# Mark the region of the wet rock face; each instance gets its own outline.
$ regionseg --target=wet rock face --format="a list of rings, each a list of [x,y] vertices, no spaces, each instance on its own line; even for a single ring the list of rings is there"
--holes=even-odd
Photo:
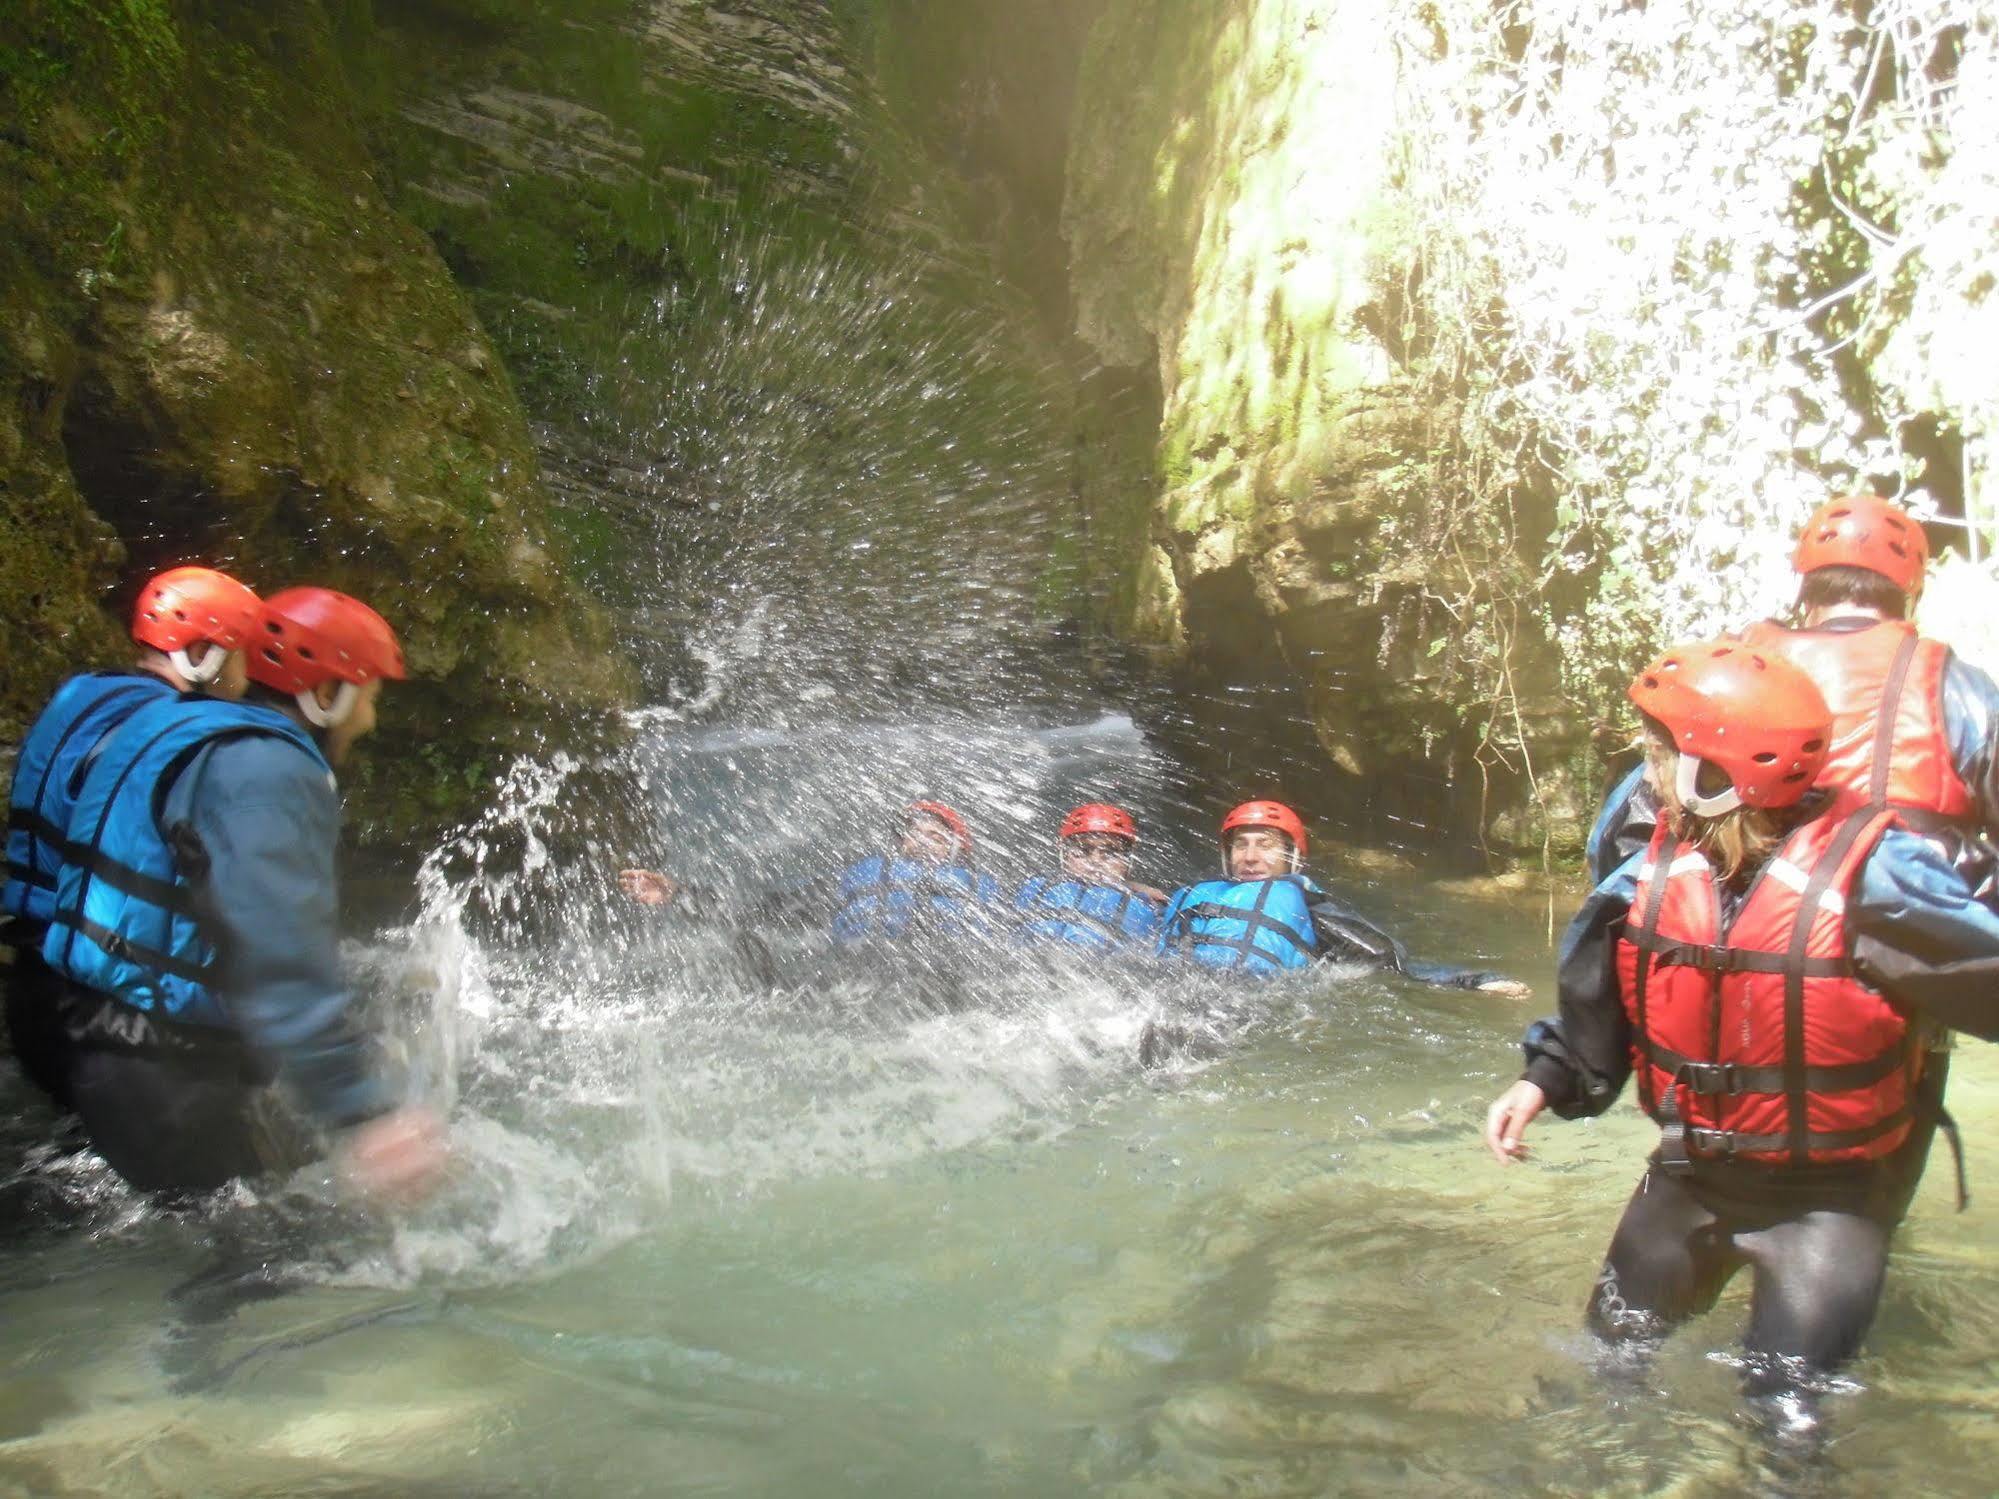
[[[1124,534],[1116,628],[1156,643],[1179,668],[1194,721],[1228,716],[1244,690],[1257,696],[1273,747],[1259,757],[1247,735],[1230,761],[1327,809],[1389,810],[1439,826],[1481,824],[1523,791],[1520,758],[1490,753],[1501,732],[1453,650],[1467,623],[1449,599],[1521,566],[1460,526],[1427,461],[1449,440],[1451,418],[1410,380],[1398,334],[1397,292],[1422,262],[1403,231],[1389,138],[1397,74],[1385,9],[1328,0],[1251,0],[1232,6],[1179,6],[1168,0],[1110,0],[1090,34],[1079,80],[1062,225],[1069,247],[1074,333],[1105,366],[1156,374],[1155,500]],[[1519,622],[1511,672],[1524,717],[1552,729],[1549,646],[1532,618]],[[1558,759],[1566,730],[1535,748]]]
[[[304,581],[343,588],[375,604],[402,634],[414,682],[392,691],[358,811],[406,828],[462,806],[503,754],[555,717],[615,704],[623,689],[590,605],[576,601],[545,535],[534,447],[500,359],[430,243],[385,203],[350,124],[354,111],[318,6],[279,3],[185,11],[134,5],[130,21],[82,25],[64,5],[28,5],[4,82],[13,128],[0,142],[9,338],[0,371],[0,478],[11,500],[0,526],[0,575],[9,585],[10,634],[22,622],[0,702],[0,737],[12,738],[61,674],[123,657],[122,612],[149,570],[188,559],[228,565],[265,591]]]

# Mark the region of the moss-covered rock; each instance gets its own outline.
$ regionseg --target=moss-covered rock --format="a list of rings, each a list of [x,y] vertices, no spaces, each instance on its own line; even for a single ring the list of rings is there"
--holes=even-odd
[[[323,7],[305,0],[236,4],[31,0],[9,16],[0,53],[0,284],[5,284],[7,343],[0,378],[0,479],[14,499],[0,525],[0,576],[11,582],[9,620],[27,616],[0,705],[0,734],[13,735],[59,674],[121,655],[116,620],[145,573],[178,560],[214,560],[266,589],[306,580],[344,588],[376,604],[403,635],[415,681],[390,699],[366,808],[398,826],[462,809],[499,756],[557,718],[616,704],[625,689],[599,613],[577,594],[547,533],[535,449],[504,365],[430,241],[386,203],[354,123],[355,107]]]

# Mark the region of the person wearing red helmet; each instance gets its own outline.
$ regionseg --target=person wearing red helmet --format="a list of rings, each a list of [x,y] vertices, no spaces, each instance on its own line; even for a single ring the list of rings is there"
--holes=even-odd
[[[1267,975],[1324,961],[1361,964],[1386,969],[1427,984],[1520,997],[1529,993],[1527,986],[1494,973],[1461,969],[1412,959],[1399,941],[1332,897],[1301,872],[1310,844],[1303,821],[1289,805],[1261,798],[1236,806],[1221,821],[1223,877],[1182,888],[1174,894],[1162,919],[1158,952],[1211,968]]]
[[[1761,652],[1779,654],[1808,673],[1833,713],[1832,741],[1818,780],[1846,808],[1879,801],[1920,818],[1927,829],[1949,841],[1962,873],[1999,903],[1999,882],[1978,832],[1999,836],[1999,684],[1938,641],[1921,636],[1908,619],[1922,591],[1930,550],[1921,526],[1905,509],[1878,496],[1864,493],[1831,499],[1815,512],[1801,531],[1792,559],[1800,580],[1795,626],[1764,620],[1742,631],[1742,638]],[[1656,804],[1644,785],[1640,766],[1612,793],[1591,837],[1590,870],[1598,881],[1646,845],[1653,828]]]
[[[135,602],[130,634],[140,650],[133,669],[82,673],[63,682],[29,729],[17,754],[9,797],[5,882],[0,888],[0,940],[16,949],[6,988],[7,1029],[16,1055],[28,1077],[61,1106],[68,1107],[60,1016],[61,987],[40,961],[40,949],[62,864],[75,782],[107,737],[143,705],[197,691],[232,700],[241,698],[247,684],[244,652],[260,622],[262,605],[252,590],[229,575],[203,567],[182,565],[147,580]]]
[[[1929,1055],[1924,1028],[1951,1024],[1988,1037],[1999,1034],[1999,918],[1978,902],[1942,852],[1877,804],[1851,808],[1817,783],[1837,743],[1836,716],[1808,674],[1782,657],[1727,638],[1671,648],[1644,669],[1628,690],[1645,726],[1647,781],[1662,810],[1647,850],[1596,887],[1572,924],[1559,966],[1559,1014],[1528,1031],[1525,1074],[1488,1109],[1483,1138],[1501,1163],[1524,1158],[1523,1132],[1545,1108],[1569,1119],[1600,1114],[1633,1077],[1641,1106],[1662,1127],[1662,1140],[1616,1231],[1586,1316],[1600,1338],[1642,1349],[1714,1303],[1733,1271],[1747,1264],[1754,1276],[1745,1381],[1752,1395],[1798,1395],[1800,1375],[1823,1374],[1852,1356],[1874,1315],[1889,1241],[1924,1161],[1906,1148]]]
[[[697,917],[728,914],[752,935],[759,926],[825,924],[837,944],[897,943],[982,935],[990,929],[989,910],[1001,896],[996,880],[975,868],[976,844],[968,822],[953,806],[932,799],[906,803],[895,820],[891,847],[851,863],[837,874],[764,893],[740,907],[730,908],[712,890],[686,884],[658,870],[630,868],[619,871],[619,886],[629,898],[647,907],[673,905]],[[767,958],[753,956],[753,967],[767,969]]]
[[[1032,945],[1057,944],[1098,955],[1122,951],[1150,950],[1155,943],[1161,911],[1167,898],[1162,890],[1130,882],[1130,867],[1139,836],[1135,820],[1124,809],[1105,803],[1085,803],[1068,811],[1058,829],[1059,876],[1031,875],[1018,889],[1013,903],[1022,916],[1017,939]]]
[[[144,1190],[196,1191],[302,1164],[330,1142],[343,1177],[362,1194],[391,1201],[420,1195],[435,1181],[445,1159],[441,1125],[423,1108],[399,1104],[387,1080],[375,1071],[338,958],[335,853],[340,811],[334,770],[373,726],[381,683],[405,676],[401,651],[388,624],[364,603],[329,589],[294,587],[267,600],[248,653],[246,701],[195,699],[140,708],[88,768],[69,820],[74,860],[61,876],[41,956],[67,983],[71,1097],[96,1149],[124,1179]]]

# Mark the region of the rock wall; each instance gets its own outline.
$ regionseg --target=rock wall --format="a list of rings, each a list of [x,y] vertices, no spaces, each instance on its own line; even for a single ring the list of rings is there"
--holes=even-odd
[[[1581,734],[1562,727],[1547,641],[1532,617],[1520,619],[1507,704],[1484,701],[1450,650],[1467,627],[1453,603],[1521,570],[1518,556],[1464,523],[1432,460],[1451,439],[1452,413],[1410,375],[1403,292],[1421,259],[1404,213],[1391,132],[1399,83],[1391,6],[1366,0],[1253,0],[1214,6],[1111,0],[1088,35],[1061,219],[1070,254],[1074,331],[1118,391],[1154,385],[1151,503],[1134,506],[1128,485],[1114,483],[1091,498],[1125,562],[1105,583],[1114,628],[1154,646],[1174,665],[1188,700],[1185,717],[1240,775],[1330,811],[1388,812],[1439,830],[1487,827],[1518,833],[1508,816],[1525,794],[1521,725],[1544,762],[1538,790],[1568,836],[1580,809],[1555,772]]]
[[[180,560],[213,560],[266,590],[306,580],[345,588],[377,605],[402,634],[415,681],[386,701],[382,734],[349,805],[380,828],[407,830],[467,806],[508,751],[535,743],[539,728],[620,702],[627,689],[599,612],[566,581],[562,551],[548,537],[534,445],[504,364],[430,241],[389,207],[352,121],[357,113],[324,7],[302,0],[225,4],[32,0],[8,17],[0,70],[0,314],[9,330],[0,357],[0,580],[8,587],[11,653],[0,699],[0,739],[12,738],[63,672],[123,657],[122,620],[134,587],[151,569]]]

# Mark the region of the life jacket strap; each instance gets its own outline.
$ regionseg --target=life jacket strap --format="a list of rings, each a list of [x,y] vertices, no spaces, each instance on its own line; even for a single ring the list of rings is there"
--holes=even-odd
[[[1793,1133],[1747,1134],[1736,1131],[1690,1126],[1686,1131],[1688,1146],[1703,1158],[1729,1159],[1737,1154],[1782,1152],[1793,1149]],[[1850,1130],[1806,1134],[1807,1148],[1812,1151],[1830,1151],[1854,1148],[1868,1143],[1911,1121],[1910,1111],[1904,1107],[1866,1126]]]
[[[1721,1096],[1743,1094],[1780,1094],[1789,1091],[1789,1074],[1782,1065],[1757,1066],[1734,1063],[1703,1062],[1686,1057],[1648,1037],[1638,1037],[1638,1046],[1653,1065],[1672,1077],[1677,1088],[1702,1096]],[[1908,1050],[1906,1042],[1876,1056],[1854,1063],[1805,1067],[1805,1090],[1812,1093],[1836,1093],[1868,1087],[1906,1066]]]
[[[1216,902],[1202,902],[1183,908],[1176,920],[1181,924],[1174,940],[1182,946],[1210,946],[1228,948],[1246,957],[1254,953],[1268,958],[1272,955],[1254,942],[1258,931],[1276,932],[1293,948],[1311,958],[1317,949],[1287,924],[1266,914],[1260,907],[1238,907]],[[1229,920],[1242,923],[1246,929],[1240,937],[1224,937],[1197,933],[1187,930],[1188,924],[1193,919]]]
[[[187,885],[171,880],[164,880],[113,859],[91,844],[71,842],[65,847],[65,859],[113,888],[177,915],[193,917],[193,890]]]
[[[195,963],[147,944],[136,942],[79,913],[61,919],[116,958],[192,983],[206,984],[213,969],[212,963]]]
[[[1693,967],[1718,974],[1737,973],[1787,973],[1793,970],[1789,954],[1743,949],[1721,944],[1701,944],[1669,941],[1653,930],[1629,928],[1625,935],[1633,946],[1651,953],[1653,967],[1678,966]],[[1803,977],[1842,978],[1855,972],[1850,959],[1806,957],[1798,960]]]

